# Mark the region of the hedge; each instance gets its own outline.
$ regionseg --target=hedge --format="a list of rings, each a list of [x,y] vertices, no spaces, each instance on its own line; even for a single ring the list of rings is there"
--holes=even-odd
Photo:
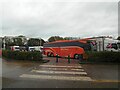
[[[87,62],[88,61],[92,61],[96,62],[94,61],[101,62],[120,62],[120,57],[119,59],[120,55],[120,52],[113,52],[103,51],[105,52],[101,51],[103,52],[86,52],[88,56]]]
[[[29,52],[24,52],[20,51],[22,52],[18,51],[13,51],[7,50],[3,50],[2,53],[2,57],[8,58],[9,59],[22,60],[42,60],[43,56],[42,57],[42,53],[38,52],[39,51]]]

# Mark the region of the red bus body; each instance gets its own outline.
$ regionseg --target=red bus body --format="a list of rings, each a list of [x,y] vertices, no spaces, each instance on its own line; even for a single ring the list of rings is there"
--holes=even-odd
[[[85,49],[90,49],[90,45],[88,44],[86,39],[82,40],[65,40],[52,42],[46,43],[43,45],[43,49],[44,55],[50,56],[54,56],[59,55],[61,57],[68,57],[68,54],[71,58],[75,58],[75,55],[82,55],[85,60],[84,54],[85,56]]]
[[[51,54],[52,52],[53,56],[57,56],[55,55],[57,54],[62,57],[67,57],[69,54],[71,58],[74,58],[74,55],[79,54],[84,54],[85,53],[83,48],[82,48],[75,46],[67,46],[65,47],[56,47],[52,48],[54,47],[48,48],[44,48],[44,54],[48,56],[48,54]]]

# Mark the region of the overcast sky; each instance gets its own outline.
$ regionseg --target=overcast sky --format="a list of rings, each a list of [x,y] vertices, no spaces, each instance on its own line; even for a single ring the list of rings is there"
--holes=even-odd
[[[88,37],[92,36],[109,35],[117,36],[118,34],[118,3],[116,2],[79,2],[78,0],[74,2],[75,1],[69,2],[71,1],[65,1],[67,2],[53,0],[50,2],[38,0],[4,0],[6,1],[2,2],[2,36],[9,35],[9,36],[14,35],[12,36],[19,35],[24,35],[28,37],[40,37],[46,40],[51,36],[56,36],[69,37]]]

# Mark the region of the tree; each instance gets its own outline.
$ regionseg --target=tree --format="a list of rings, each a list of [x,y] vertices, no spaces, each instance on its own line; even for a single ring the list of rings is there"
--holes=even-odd
[[[76,40],[80,39],[80,37],[65,37],[64,40]]]
[[[47,40],[50,42],[56,41],[59,40],[64,40],[63,37],[57,36],[52,36]]]
[[[10,38],[12,37],[8,37],[4,36],[6,37],[2,38],[2,46],[4,49],[4,45],[6,49],[10,49],[10,46],[21,46],[25,44],[22,43],[22,39],[18,37],[14,37]]]
[[[42,38],[41,40],[41,45],[42,47],[45,42]]]
[[[27,43],[28,46],[44,46],[42,45],[46,42],[42,39],[34,38],[30,38]]]
[[[120,36],[118,36],[117,40],[120,40]]]
[[[27,39],[26,36],[21,35],[17,36],[22,39],[22,43],[25,45],[27,43]]]
[[[21,46],[25,44],[23,43],[21,38],[17,37],[15,37],[14,39],[13,37],[13,42],[14,40],[13,44],[19,46]]]
[[[20,35],[17,37],[24,38],[26,37],[22,35]]]

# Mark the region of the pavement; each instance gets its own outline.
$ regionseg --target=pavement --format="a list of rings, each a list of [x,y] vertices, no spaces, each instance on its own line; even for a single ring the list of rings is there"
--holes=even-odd
[[[44,57],[44,60],[51,60],[47,63],[34,62],[22,61],[9,61],[3,60],[3,77],[2,75],[3,81],[3,88],[118,88],[118,66],[115,64],[81,64],[77,63],[80,61],[72,59],[70,61],[72,62],[68,63],[68,60],[60,57],[58,63],[56,63],[56,58],[50,57]]]

